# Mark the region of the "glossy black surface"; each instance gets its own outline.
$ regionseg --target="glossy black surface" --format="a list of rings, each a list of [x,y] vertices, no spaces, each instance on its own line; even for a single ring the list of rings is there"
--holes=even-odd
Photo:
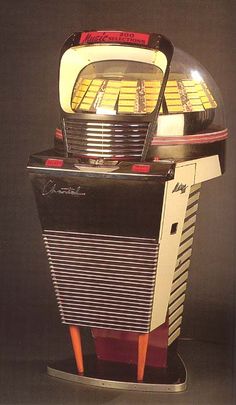
[[[76,176],[79,175],[87,177],[94,176],[112,178],[112,179],[116,178],[131,179],[135,179],[141,181],[146,181],[151,179],[160,182],[170,180],[174,178],[175,166],[174,160],[167,159],[156,162],[148,162],[149,169],[147,173],[145,173],[134,171],[133,165],[138,164],[147,164],[133,161],[122,161],[118,164],[108,160],[99,159],[95,164],[88,164],[88,159],[82,159],[74,157],[69,157],[58,155],[54,149],[50,149],[31,155],[28,164],[28,169],[31,170],[36,169],[49,172],[55,169],[55,167],[45,166],[47,159],[59,159],[63,161],[61,170],[71,171],[73,171]],[[96,162],[95,158],[93,162]]]
[[[30,175],[32,180],[40,218],[43,229],[71,231],[92,233],[147,237],[154,238],[158,236],[162,209],[162,205],[164,189],[164,183],[159,183],[150,180],[145,182],[136,180],[111,179],[100,177],[82,177],[79,173],[75,176],[58,171],[56,174],[53,170],[45,173],[31,173]]]
[[[151,162],[148,173],[139,173],[133,172],[133,162],[122,162],[117,166],[100,165],[94,166],[81,164],[79,159],[71,158],[62,158],[63,168],[58,168],[44,166],[47,159],[59,158],[52,149],[31,156],[28,165],[29,172],[33,185],[41,223],[43,229],[83,232],[154,238],[158,237],[161,215],[165,182],[173,178],[175,166],[173,161]]]

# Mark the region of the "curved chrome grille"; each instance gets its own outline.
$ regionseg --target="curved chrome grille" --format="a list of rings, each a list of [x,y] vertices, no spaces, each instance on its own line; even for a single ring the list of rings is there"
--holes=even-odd
[[[146,136],[149,123],[145,122],[142,123],[126,122],[87,121],[74,119],[64,119],[64,129],[67,142],[68,152],[77,156],[81,156],[99,158],[114,158],[118,159],[134,157],[136,158],[140,158],[142,153],[144,143]]]

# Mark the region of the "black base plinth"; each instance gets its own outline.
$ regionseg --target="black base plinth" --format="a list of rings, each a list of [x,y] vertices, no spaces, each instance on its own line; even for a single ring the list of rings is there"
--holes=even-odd
[[[164,369],[146,366],[145,371],[144,381],[140,383],[136,382],[136,366],[127,364],[108,362],[99,360],[93,355],[84,356],[84,361],[85,371],[83,376],[77,374],[76,366],[74,360],[72,359],[60,361],[51,365],[47,369],[49,375],[55,377],[74,382],[99,387],[128,390],[167,392],[177,392],[184,391],[186,388],[187,377],[185,365],[179,355],[175,353],[169,358],[168,367]]]

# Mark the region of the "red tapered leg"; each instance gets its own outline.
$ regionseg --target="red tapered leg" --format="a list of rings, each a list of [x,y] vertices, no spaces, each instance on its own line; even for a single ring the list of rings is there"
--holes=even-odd
[[[84,373],[83,356],[82,352],[82,348],[81,339],[80,330],[78,326],[70,325],[69,327],[72,343],[73,348],[78,372],[80,375]]]
[[[148,346],[149,333],[145,334],[140,334],[138,338],[138,353],[137,372],[137,380],[138,382],[142,382],[143,380],[145,367],[147,350]]]

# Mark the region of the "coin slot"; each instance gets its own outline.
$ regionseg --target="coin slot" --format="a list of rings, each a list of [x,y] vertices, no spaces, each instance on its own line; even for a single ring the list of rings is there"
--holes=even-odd
[[[178,225],[177,221],[176,223],[173,223],[171,227],[171,232],[170,233],[171,235],[176,234],[178,226]]]

